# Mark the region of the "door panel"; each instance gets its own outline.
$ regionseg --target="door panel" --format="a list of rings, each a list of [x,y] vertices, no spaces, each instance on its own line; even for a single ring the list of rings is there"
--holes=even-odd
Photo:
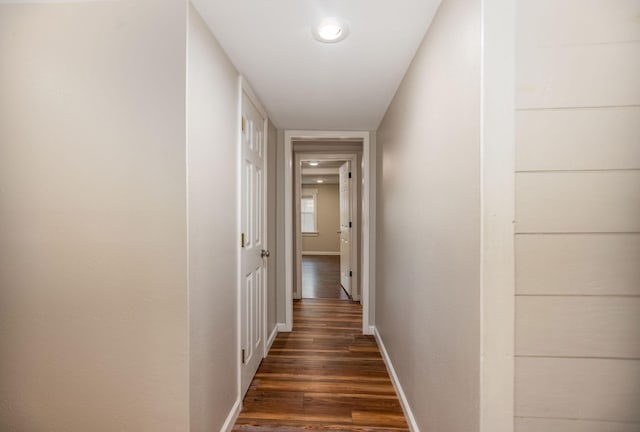
[[[265,240],[265,218],[266,212],[264,196],[266,191],[264,182],[265,160],[264,119],[247,96],[243,93],[242,110],[243,119],[242,144],[242,232],[244,243],[241,256],[243,281],[241,296],[241,348],[244,354],[242,368],[242,394],[245,394],[263,357],[264,349],[264,308],[266,284],[266,260],[262,256],[262,250],[266,249]]]
[[[350,186],[351,181],[350,176],[350,162],[347,161],[340,167],[339,172],[340,202],[340,276],[341,284],[347,293],[352,296],[351,283],[351,212]]]

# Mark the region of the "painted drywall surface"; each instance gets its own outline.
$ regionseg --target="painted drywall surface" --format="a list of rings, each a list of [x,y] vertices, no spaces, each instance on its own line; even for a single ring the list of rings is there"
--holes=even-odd
[[[267,142],[267,244],[270,254],[268,259],[267,278],[267,336],[271,334],[277,323],[277,269],[278,265],[277,242],[277,175],[277,130],[271,121],[269,120]]]
[[[640,157],[640,55],[639,2],[626,0],[563,1],[525,0],[518,3],[516,19],[516,298],[516,387],[515,400],[516,432],[534,432],[554,430],[637,430],[640,421],[639,300],[640,274],[637,269],[640,255]]]
[[[317,236],[311,235],[312,236],[303,235],[302,240],[302,252],[339,252],[340,248],[339,237],[338,233],[340,222],[340,194],[338,185],[305,185],[302,189],[303,196],[308,190],[313,190],[317,191]]]
[[[285,256],[284,252],[285,238],[285,210],[284,197],[285,193],[284,180],[284,131],[280,129],[277,131],[276,152],[276,230],[278,234],[276,240],[276,267],[277,271],[276,280],[276,289],[277,297],[276,314],[278,323],[284,323],[286,319],[285,315],[286,311],[285,286]]]
[[[185,114],[186,4],[181,1],[133,1],[0,6],[0,217],[0,431],[186,431],[189,427],[188,388],[189,382],[186,251]]]
[[[479,359],[480,176],[480,2],[476,0],[444,0],[377,132],[377,145],[381,147],[382,171],[378,187],[377,242],[376,322],[420,429],[432,432],[471,432],[479,429]]]
[[[196,10],[190,5],[189,12],[188,45],[188,148],[189,282],[190,364],[190,408],[191,428],[193,432],[219,430],[237,398],[237,278],[235,270],[237,264],[236,209],[236,190],[238,109],[238,74]]]

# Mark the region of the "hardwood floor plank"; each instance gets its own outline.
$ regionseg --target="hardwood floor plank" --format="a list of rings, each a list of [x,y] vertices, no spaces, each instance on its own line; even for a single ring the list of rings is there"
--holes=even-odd
[[[302,257],[302,298],[323,298],[350,299],[342,288],[340,281],[340,256],[320,256],[306,255]]]
[[[242,410],[233,429],[235,431],[278,431],[287,432],[317,430],[362,432],[409,431],[400,404],[374,338],[362,335],[361,324],[362,309],[359,303],[335,299],[305,299],[294,303],[294,324],[292,332],[278,334],[267,357],[263,361],[246,395]]]

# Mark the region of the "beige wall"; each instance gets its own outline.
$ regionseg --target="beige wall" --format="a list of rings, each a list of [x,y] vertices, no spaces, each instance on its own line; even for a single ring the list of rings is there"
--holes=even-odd
[[[444,0],[377,132],[378,157],[382,157],[378,188],[376,283],[376,323],[420,429],[432,432],[471,432],[479,429],[480,299],[479,294],[480,262],[480,2],[476,0]]]
[[[237,317],[236,234],[236,201],[238,74],[196,10],[190,6],[188,40],[188,179],[189,251],[190,403],[191,432],[219,430],[237,398],[237,340],[236,329]]]
[[[579,1],[523,0],[518,3],[517,25],[516,174],[516,428],[517,432],[637,431],[640,418],[640,236],[640,91],[640,3],[636,1],[614,0]]]
[[[0,431],[186,431],[189,427],[189,370],[186,240],[185,107],[186,7],[183,1],[133,1],[35,5],[0,5],[0,281]]]
[[[302,249],[303,253],[312,252],[339,252],[340,248],[339,237],[337,233],[340,225],[340,200],[339,187],[336,183],[335,185],[307,185],[303,186],[303,195],[306,189],[317,190],[317,203],[318,207],[317,220],[317,224],[318,236],[309,236],[303,235],[302,242]]]
[[[285,297],[285,241],[284,237],[285,223],[285,209],[284,197],[285,193],[284,180],[284,131],[280,129],[277,131],[276,152],[276,173],[275,177],[276,185],[276,233],[278,234],[276,238],[276,249],[275,253],[276,261],[276,302],[276,318],[278,323],[285,323],[286,302]]]

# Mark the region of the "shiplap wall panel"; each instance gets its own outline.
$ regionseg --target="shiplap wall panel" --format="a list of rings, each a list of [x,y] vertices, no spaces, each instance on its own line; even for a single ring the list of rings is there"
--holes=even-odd
[[[516,233],[537,232],[541,233],[568,232],[640,232],[640,171],[603,171],[601,172],[565,172],[521,173],[516,174]]]
[[[583,359],[569,358],[541,358],[519,357],[516,361],[516,417],[537,417],[594,420],[605,420],[621,422],[640,422],[640,360]]]
[[[518,144],[516,154],[516,171],[541,170],[638,169],[640,165],[640,107],[520,111],[516,113],[516,140]]]
[[[516,277],[516,293],[534,295],[640,295],[640,234],[587,234],[517,235],[515,241]]]
[[[640,16],[640,2],[636,0],[537,0],[533,1],[518,1],[516,9],[520,44],[528,42],[543,45],[560,44],[565,45],[610,43],[636,41],[640,40],[640,25],[638,25],[638,16]],[[572,18],[579,14],[579,18]]]
[[[640,359],[640,297],[582,297],[578,296],[558,297],[519,296],[516,300],[516,355],[622,358]]]
[[[518,432],[640,432],[640,423],[627,423],[613,422],[589,421],[570,419],[554,419],[532,418],[516,418],[515,423],[515,431]]]
[[[631,42],[618,44],[595,44],[572,46],[533,47],[524,55],[516,55],[516,107],[520,109],[573,107],[625,106],[640,104],[640,84],[638,80],[640,73],[640,42]]]
[[[640,0],[518,0],[516,11],[516,319],[516,432],[640,432],[640,359],[619,359],[639,355],[640,233]]]

